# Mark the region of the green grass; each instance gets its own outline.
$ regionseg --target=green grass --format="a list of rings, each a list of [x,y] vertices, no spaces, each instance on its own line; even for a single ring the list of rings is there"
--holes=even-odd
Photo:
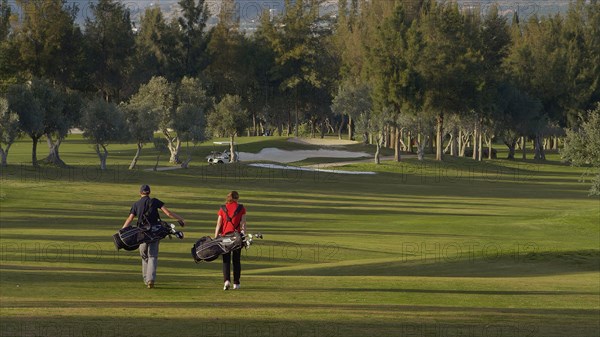
[[[373,176],[352,176],[327,173],[298,172],[253,168],[242,164],[210,166],[199,160],[186,170],[147,172],[142,169],[153,166],[157,153],[149,147],[141,157],[139,171],[126,170],[135,150],[132,144],[110,145],[107,172],[97,171],[98,160],[90,146],[74,134],[60,149],[70,169],[30,168],[30,143],[26,138],[14,145],[9,156],[10,166],[2,171],[0,198],[0,336],[597,336],[600,329],[600,199],[587,197],[588,183],[580,180],[585,170],[562,165],[557,154],[549,154],[547,163],[498,160],[476,163],[468,159],[448,158],[442,163],[409,159],[401,163],[355,163],[342,169],[378,172]],[[116,252],[110,237],[122,224],[142,182],[152,185],[154,195],[188,220],[185,239],[162,241],[156,289],[143,288],[137,252]],[[218,207],[230,189],[237,189],[248,210],[249,230],[263,232],[266,238],[244,252],[241,291],[223,292],[219,261],[195,265],[188,252],[196,238],[213,233]],[[269,136],[238,139],[240,151],[257,152],[263,147],[294,149],[313,148]],[[193,154],[199,158],[212,149],[211,142],[196,147]],[[47,152],[43,143],[39,145],[39,158]]]

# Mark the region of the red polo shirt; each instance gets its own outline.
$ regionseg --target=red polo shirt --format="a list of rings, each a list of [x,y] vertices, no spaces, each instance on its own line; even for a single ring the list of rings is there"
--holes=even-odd
[[[219,209],[218,214],[222,218],[221,235],[224,235],[235,231],[239,231],[239,228],[242,217],[246,213],[246,209],[242,206],[241,210],[234,216],[233,216],[235,212],[238,207],[238,202],[233,202],[225,205],[229,216],[232,217],[232,222],[227,222],[227,217],[222,208]]]

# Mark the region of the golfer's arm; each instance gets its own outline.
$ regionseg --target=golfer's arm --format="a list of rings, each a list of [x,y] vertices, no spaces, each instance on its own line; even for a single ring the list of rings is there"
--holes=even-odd
[[[214,238],[216,238],[218,235],[220,231],[222,224],[222,218],[219,214],[216,225]]]
[[[128,227],[133,220],[134,219],[134,215],[132,214],[131,213],[124,223],[123,227],[121,228],[124,228]]]
[[[180,221],[184,222],[184,219],[180,216],[166,208],[164,205],[161,209],[168,217],[179,220]]]
[[[246,215],[245,214],[243,215],[242,216],[240,224],[241,230],[243,233],[246,233]]]

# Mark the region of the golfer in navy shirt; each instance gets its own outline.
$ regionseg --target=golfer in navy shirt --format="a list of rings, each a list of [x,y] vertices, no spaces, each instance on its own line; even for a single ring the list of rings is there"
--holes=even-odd
[[[150,186],[143,184],[140,188],[140,193],[141,199],[132,205],[129,216],[124,223],[123,228],[128,227],[136,216],[138,218],[137,227],[150,228],[150,226],[158,224],[161,220],[158,211],[159,209],[170,218],[177,219],[181,226],[185,225],[184,219],[180,216],[169,210],[165,207],[163,202],[155,198],[150,198]],[[155,283],[159,246],[159,240],[148,243],[144,243],[139,246],[140,253],[142,260],[142,272],[145,285],[149,288],[153,288]]]

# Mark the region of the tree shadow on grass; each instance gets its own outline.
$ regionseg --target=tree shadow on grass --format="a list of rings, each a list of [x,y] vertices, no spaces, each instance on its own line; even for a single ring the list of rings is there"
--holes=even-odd
[[[208,309],[199,302],[194,308],[182,307],[191,318],[174,317],[174,312],[165,313],[159,306],[154,313],[131,317],[101,315],[89,315],[79,314],[75,317],[56,315],[3,316],[0,334],[4,336],[83,336],[112,337],[120,336],[135,337],[160,336],[195,337],[269,337],[292,336],[332,337],[397,336],[535,336],[556,337],[569,336],[576,337],[596,335],[598,325],[593,316],[576,317],[567,311],[536,315],[499,311],[487,313],[476,308],[465,307],[458,311],[447,312],[444,308],[429,307],[413,314],[415,307],[408,307],[398,310],[390,310],[384,306],[367,310],[355,309],[359,312],[353,316],[343,307],[332,307],[329,312],[331,318],[318,319],[301,317],[304,311],[293,308],[280,309],[277,315],[267,318],[262,317],[248,318],[248,314],[262,310],[273,311],[269,308],[248,307],[246,315],[238,313],[233,314],[229,306]],[[321,307],[314,310],[320,313]]]
[[[600,251],[596,250],[567,251],[561,252],[520,253],[504,255],[493,253],[487,256],[461,258],[454,256],[444,256],[441,249],[438,255],[430,251],[420,255],[414,251],[396,260],[385,262],[376,262],[372,263],[359,261],[351,265],[343,265],[327,264],[306,266],[305,268],[289,270],[263,270],[253,271],[253,274],[285,275],[310,276],[417,276],[440,277],[514,277],[558,275],[582,272],[595,272],[600,271]]]

